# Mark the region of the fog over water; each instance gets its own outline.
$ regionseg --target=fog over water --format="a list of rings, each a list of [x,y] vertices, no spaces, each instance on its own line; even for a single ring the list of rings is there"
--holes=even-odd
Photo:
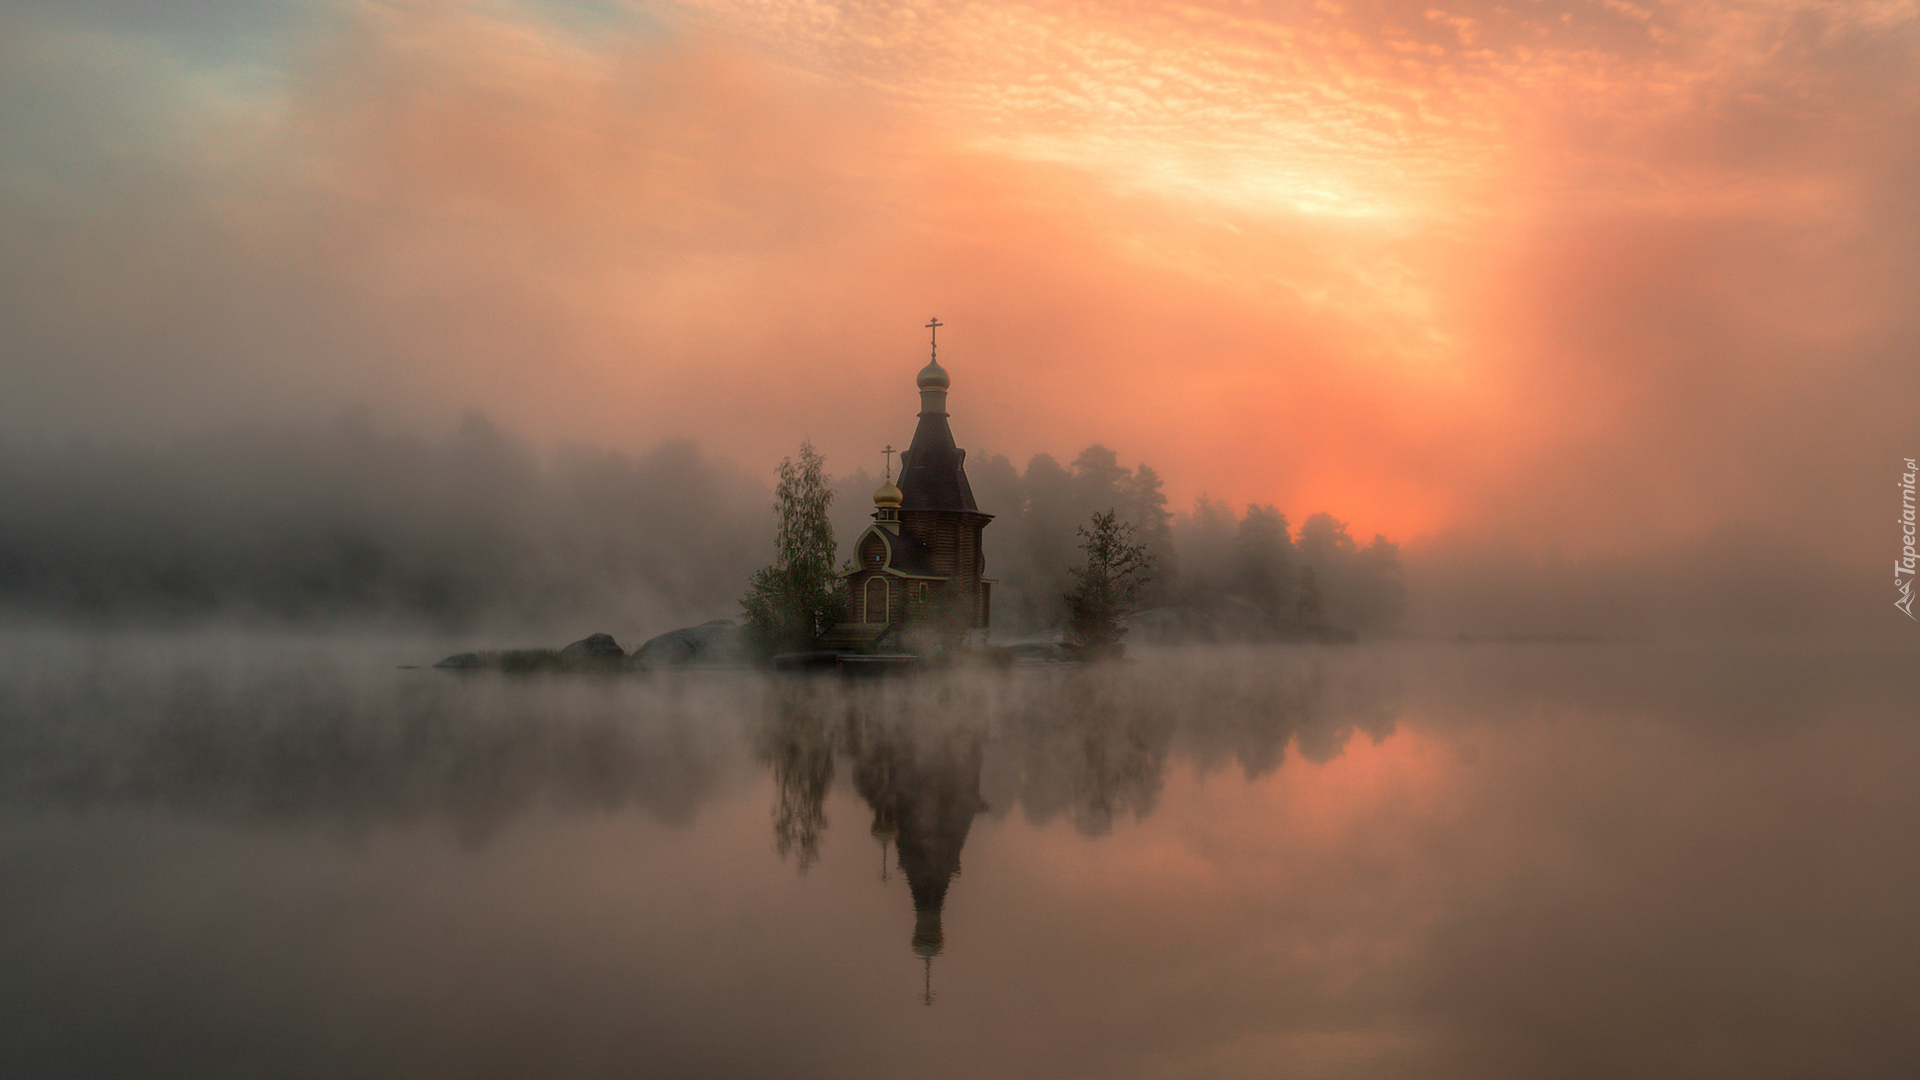
[[[835,3],[794,0],[277,0],[270,4],[0,1],[0,1077],[1381,1078],[1906,1077],[1920,1057],[1919,626],[1904,610],[1920,367],[1920,4],[1815,0],[1455,0],[1447,5],[1199,0]],[[842,559],[913,434],[935,321],[954,434],[982,513],[995,645],[1059,633],[1083,523],[1114,509],[1157,560],[1127,661],[839,683],[740,670],[514,676],[401,667],[609,633],[624,647],[739,612],[750,577],[774,559],[776,464],[807,440],[826,457]]]
[[[468,676],[393,667],[441,643],[44,631],[6,636],[0,702],[0,1067],[7,1075],[810,1076],[1895,1076],[1920,1050],[1908,1019],[1920,1005],[1915,703],[1920,676],[1910,649],[1455,643],[1140,651],[1134,663],[845,683],[722,672],[592,678]]]
[[[691,440],[668,438],[631,453],[576,442],[541,451],[531,439],[476,412],[440,431],[384,424],[351,410],[321,424],[225,427],[162,442],[0,439],[0,613],[103,625],[197,625],[224,622],[362,633],[431,630],[493,645],[564,644],[592,632],[610,632],[629,648],[676,626],[737,615],[747,579],[773,555],[770,480]],[[1320,505],[1278,506],[1296,565],[1316,561],[1330,622],[1366,633],[1397,629],[1452,636],[1783,637],[1907,640],[1910,623],[1894,606],[1886,560],[1899,549],[1866,540],[1900,536],[1883,506],[1874,526],[1834,531],[1864,545],[1846,559],[1781,540],[1766,529],[1709,532],[1678,546],[1605,555],[1533,552],[1523,534],[1350,536],[1354,558],[1385,542],[1404,564],[1405,618],[1371,616],[1356,601],[1367,592],[1306,550],[1306,531]],[[1242,587],[1236,520],[1252,507],[1164,497],[1151,462],[1099,445],[1016,463],[986,451],[969,457],[968,471],[994,521],[985,536],[1001,639],[1059,626],[1080,526],[1092,512],[1129,503],[1130,482],[1150,474],[1151,513],[1167,520],[1145,534],[1158,555],[1151,604],[1209,604]],[[868,523],[877,476],[855,461],[837,460],[833,516],[841,557]],[[1211,537],[1201,519],[1210,504],[1225,526]]]

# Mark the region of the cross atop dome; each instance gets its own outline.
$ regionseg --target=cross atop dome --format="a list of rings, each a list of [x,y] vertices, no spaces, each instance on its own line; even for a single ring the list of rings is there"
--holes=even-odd
[[[918,388],[922,391],[935,390],[944,392],[950,388],[950,380],[946,371],[937,362],[937,329],[943,325],[935,316],[926,326],[930,331],[930,359],[928,365],[920,371],[917,381]]]

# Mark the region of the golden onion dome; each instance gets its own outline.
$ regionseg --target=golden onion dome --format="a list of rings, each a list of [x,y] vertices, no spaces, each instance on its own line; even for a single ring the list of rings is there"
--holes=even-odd
[[[949,377],[945,369],[938,364],[936,360],[930,360],[929,364],[924,367],[917,375],[917,385],[920,390],[936,389],[947,390],[951,387]]]
[[[900,507],[904,496],[898,487],[889,480],[883,483],[873,494],[873,500],[877,508],[889,508],[896,509]]]

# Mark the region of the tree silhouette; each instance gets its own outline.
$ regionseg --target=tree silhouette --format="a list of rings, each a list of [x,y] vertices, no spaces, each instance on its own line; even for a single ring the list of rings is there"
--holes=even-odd
[[[755,573],[741,602],[745,627],[764,653],[808,648],[834,624],[844,619],[846,599],[835,571],[836,544],[828,512],[833,495],[824,473],[824,460],[809,443],[801,444],[799,461],[786,457],[779,466],[775,508],[780,520],[774,564]]]
[[[1170,596],[1176,565],[1171,526],[1172,517],[1158,472],[1142,462],[1122,484],[1127,506],[1122,518],[1135,527],[1139,539],[1152,559],[1156,574],[1144,593],[1149,603],[1164,603]]]
[[[1302,565],[1299,569],[1299,575],[1297,607],[1300,624],[1303,628],[1313,628],[1322,626],[1324,622],[1322,597],[1317,583],[1315,569],[1312,565]]]
[[[1136,540],[1136,530],[1129,524],[1119,521],[1114,509],[1094,514],[1088,525],[1078,528],[1085,559],[1082,565],[1069,571],[1078,586],[1065,597],[1069,612],[1068,630],[1073,640],[1094,655],[1117,654],[1120,639],[1127,632],[1121,621],[1136,610],[1140,594],[1150,581],[1153,558],[1144,545]]]
[[[819,856],[821,837],[828,823],[823,806],[832,784],[837,739],[824,707],[811,686],[792,689],[774,702],[757,740],[758,755],[772,770],[776,796],[772,811],[776,850],[783,857],[793,857],[797,871],[804,875]]]
[[[1242,594],[1269,616],[1284,623],[1291,614],[1295,601],[1291,566],[1293,546],[1286,517],[1271,505],[1249,505],[1239,525],[1235,541],[1237,562],[1237,584]]]

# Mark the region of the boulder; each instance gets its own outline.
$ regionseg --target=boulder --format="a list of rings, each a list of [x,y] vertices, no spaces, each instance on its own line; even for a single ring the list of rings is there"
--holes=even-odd
[[[1058,662],[1063,662],[1067,659],[1063,645],[1059,643],[1043,642],[1026,642],[1009,646],[1002,650],[1012,658],[1013,662],[1027,664]]]
[[[689,665],[745,663],[750,656],[744,631],[731,619],[718,619],[692,627],[669,631],[645,642],[631,655],[630,664],[641,669]]]
[[[1238,596],[1226,596],[1215,600],[1205,607],[1186,605],[1146,609],[1130,616],[1122,622],[1129,630],[1128,641],[1143,644],[1227,643],[1273,640],[1288,637],[1292,633],[1246,598]]]
[[[1144,610],[1133,614],[1122,620],[1122,625],[1128,629],[1128,640],[1146,644],[1175,644],[1197,641],[1213,640],[1217,632],[1212,617],[1206,612],[1191,606],[1170,606]]]
[[[675,629],[650,639],[637,648],[629,659],[629,665],[645,669],[687,664],[693,662],[696,652],[696,639],[690,629]]]
[[[486,666],[484,661],[477,653],[469,652],[462,652],[448,657],[434,664],[433,668],[444,669],[476,669]]]
[[[1210,609],[1215,637],[1211,640],[1228,641],[1260,641],[1282,636],[1282,627],[1272,618],[1251,601],[1242,596],[1229,596],[1219,599]]]
[[[625,650],[621,648],[612,636],[604,633],[596,633],[570,644],[559,652],[562,659],[568,661],[601,660],[616,660],[626,656]]]
[[[732,619],[718,619],[701,624],[691,629],[697,638],[696,661],[701,663],[724,664],[745,663],[749,658],[750,652],[745,631]]]

